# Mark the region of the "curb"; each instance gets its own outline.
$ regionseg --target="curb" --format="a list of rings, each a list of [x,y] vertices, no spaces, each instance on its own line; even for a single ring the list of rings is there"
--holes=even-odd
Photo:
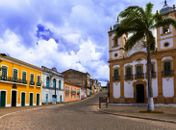
[[[98,111],[102,112],[102,113],[114,115],[122,117],[127,117],[136,119],[140,119],[153,121],[157,121],[161,122],[170,123],[176,124],[176,121],[168,120],[164,120],[156,118],[143,117],[139,116],[131,115],[116,113],[109,112],[102,110],[101,111],[98,107]]]

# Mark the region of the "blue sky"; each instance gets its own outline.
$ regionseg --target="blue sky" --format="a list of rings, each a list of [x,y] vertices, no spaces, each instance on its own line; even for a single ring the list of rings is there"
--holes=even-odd
[[[85,72],[89,72],[93,78],[101,79],[102,81],[108,80],[109,76],[108,59],[108,35],[107,33],[111,25],[115,23],[117,15],[118,14],[129,5],[136,5],[143,6],[151,0],[0,0],[0,52],[7,53],[11,56],[15,57],[38,66],[57,67],[58,71],[62,72],[63,71],[70,68],[79,70]],[[151,1],[155,5],[153,9],[161,9],[165,0],[158,1]],[[171,5],[176,1],[172,0],[168,0],[168,4]]]

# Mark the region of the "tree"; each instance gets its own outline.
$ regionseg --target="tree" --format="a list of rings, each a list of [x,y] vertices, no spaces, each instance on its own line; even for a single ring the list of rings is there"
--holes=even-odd
[[[159,27],[162,27],[170,25],[174,26],[175,29],[176,27],[176,21],[173,19],[169,17],[163,17],[158,11],[154,14],[155,13],[152,13],[153,8],[153,4],[152,3],[148,3],[144,10],[142,7],[136,6],[130,6],[120,13],[119,16],[121,20],[116,30],[116,35],[117,37],[121,37],[123,34],[130,33],[131,35],[127,40],[125,46],[125,50],[127,51],[131,49],[139,40],[143,40],[143,45],[146,49],[147,55],[147,67],[148,95],[148,105],[147,110],[150,111],[154,111],[154,105],[152,88],[151,67],[151,52],[152,54],[155,50],[155,38],[153,35],[152,30],[153,30]]]

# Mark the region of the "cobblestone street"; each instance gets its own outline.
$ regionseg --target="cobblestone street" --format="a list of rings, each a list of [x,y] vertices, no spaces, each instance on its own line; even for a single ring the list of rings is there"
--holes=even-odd
[[[44,107],[34,110],[28,110],[15,113],[6,116],[0,119],[0,129],[3,130],[18,130],[22,129],[29,130],[81,130],[128,130],[126,129],[135,130],[172,130],[176,129],[176,125],[175,124],[152,121],[146,120],[136,119],[124,117],[119,117],[114,115],[104,114],[100,112],[97,110],[98,104],[98,96],[100,95],[98,95],[94,97],[79,103],[67,104],[63,106],[59,106],[55,105],[55,106]]]

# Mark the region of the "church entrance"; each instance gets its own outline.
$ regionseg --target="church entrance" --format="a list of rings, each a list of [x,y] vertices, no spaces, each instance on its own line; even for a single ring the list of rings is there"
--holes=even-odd
[[[145,98],[144,93],[144,85],[143,84],[139,84],[137,85],[136,86],[136,102],[139,103],[144,103]]]

